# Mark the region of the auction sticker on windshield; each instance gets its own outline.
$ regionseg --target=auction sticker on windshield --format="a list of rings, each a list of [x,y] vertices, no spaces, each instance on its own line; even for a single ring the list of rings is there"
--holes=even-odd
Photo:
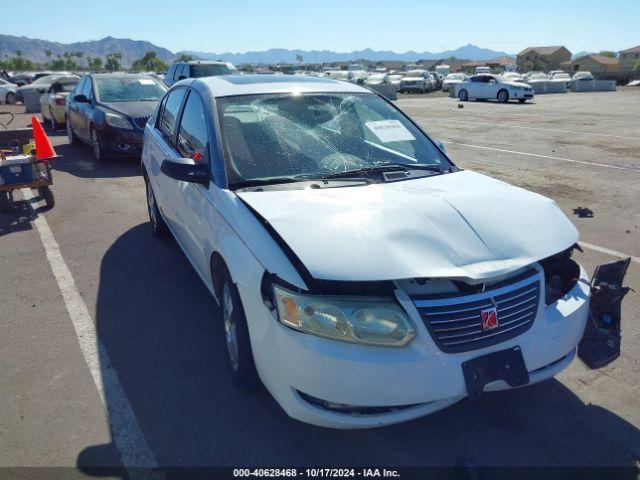
[[[383,120],[381,121],[370,121],[365,124],[376,136],[382,143],[401,141],[411,141],[416,139],[407,128],[398,120]]]

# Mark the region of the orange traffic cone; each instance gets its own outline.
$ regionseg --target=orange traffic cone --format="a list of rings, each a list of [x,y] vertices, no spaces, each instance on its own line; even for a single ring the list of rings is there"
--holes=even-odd
[[[37,160],[45,160],[57,156],[57,155],[51,143],[36,116],[32,116],[32,125],[35,145],[36,155]]]

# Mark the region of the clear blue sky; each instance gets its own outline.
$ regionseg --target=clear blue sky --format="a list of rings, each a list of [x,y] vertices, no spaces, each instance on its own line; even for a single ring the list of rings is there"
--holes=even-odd
[[[364,49],[404,51],[443,51],[470,43],[486,48],[514,53],[528,46],[547,45],[565,45],[572,51],[622,50],[640,44],[640,0],[538,0],[534,1],[512,0],[406,0],[402,2],[387,0],[177,0],[170,1],[158,0],[66,0],[60,3],[42,0],[28,0],[29,12],[40,11],[31,18],[19,14],[19,4],[10,22],[3,22],[0,33],[22,35],[67,43],[77,41],[94,40],[109,36],[149,41],[173,51],[192,50],[220,53],[278,48],[323,49],[345,52]]]

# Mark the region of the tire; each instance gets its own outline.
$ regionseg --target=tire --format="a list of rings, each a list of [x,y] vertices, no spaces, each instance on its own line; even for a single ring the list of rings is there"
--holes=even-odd
[[[104,163],[108,161],[109,159],[108,155],[101,139],[99,135],[93,127],[91,130],[91,144],[94,156],[97,162]]]
[[[76,146],[79,146],[81,143],[80,139],[74,133],[70,122],[69,117],[67,117],[66,122],[66,126],[67,136],[69,144]]]
[[[169,230],[160,212],[151,186],[147,178],[145,177],[146,194],[148,211],[150,223],[150,225],[153,235],[159,238],[165,238],[169,236]]]
[[[8,213],[11,209],[12,204],[10,194],[9,192],[0,192],[0,213]]]
[[[57,123],[50,109],[49,113],[50,115],[50,119],[49,121],[51,130],[54,132],[57,131],[59,126],[58,121]]]
[[[6,104],[15,104],[16,100],[16,95],[12,92],[8,92],[6,95],[5,100]]]
[[[48,209],[52,209],[55,205],[55,198],[53,192],[50,187],[46,186],[48,187],[42,187],[38,189],[39,194],[42,199],[44,199]]]
[[[227,357],[231,374],[235,382],[242,388],[253,389],[259,385],[259,378],[255,366],[245,314],[237,288],[233,282],[227,268],[224,265],[220,277],[218,298],[220,299],[225,338],[227,349]]]
[[[507,90],[502,89],[502,90],[499,91],[497,95],[497,99],[499,103],[508,103],[509,99],[509,94]]]
[[[524,99],[520,99],[518,100],[520,104],[523,104],[528,100]]]
[[[464,102],[468,101],[468,93],[466,89],[463,89],[458,92],[458,98],[459,100]]]

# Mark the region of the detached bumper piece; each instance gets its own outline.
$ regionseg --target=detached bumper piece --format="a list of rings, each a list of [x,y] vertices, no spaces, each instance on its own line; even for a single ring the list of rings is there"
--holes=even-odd
[[[476,401],[481,397],[487,384],[497,380],[504,380],[509,386],[514,387],[524,386],[530,382],[529,374],[526,367],[520,347],[515,347],[510,349],[496,352],[467,361],[462,364],[462,368],[468,395],[471,401]]]
[[[598,369],[611,363],[620,356],[621,328],[621,302],[630,289],[621,285],[630,263],[630,258],[597,266],[592,279],[589,315],[583,336],[578,347],[578,356],[590,369]]]

